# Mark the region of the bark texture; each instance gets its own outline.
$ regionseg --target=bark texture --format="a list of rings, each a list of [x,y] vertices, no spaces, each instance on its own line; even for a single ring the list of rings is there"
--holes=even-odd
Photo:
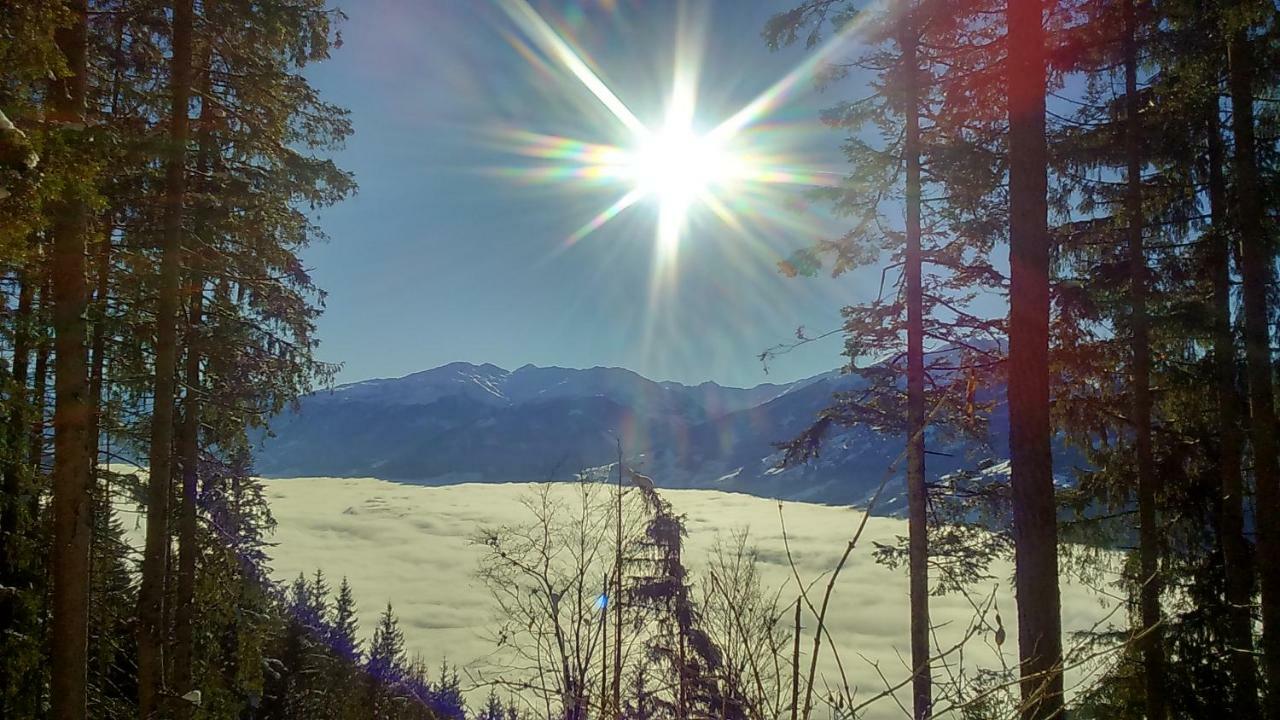
[[[1007,76],[1009,129],[1010,260],[1009,398],[1011,463],[1015,548],[1015,582],[1017,597],[1022,706],[1023,720],[1063,717],[1062,651],[1056,520],[1050,435],[1048,345],[1049,331],[1049,242],[1047,196],[1047,149],[1045,131],[1046,59],[1042,0],[1009,0]]]
[[[169,153],[166,163],[166,196],[156,320],[155,369],[147,500],[147,526],[141,585],[139,593],[138,671],[140,716],[145,720],[156,716],[165,690],[163,648],[166,632],[164,600],[169,548],[169,498],[172,479],[172,455],[177,347],[176,322],[181,260],[186,173],[185,168],[191,71],[193,0],[177,0],[173,5]]]
[[[1234,157],[1236,209],[1235,224],[1239,230],[1245,350],[1249,394],[1250,428],[1258,513],[1257,532],[1257,553],[1261,592],[1263,669],[1267,683],[1266,716],[1280,719],[1280,539],[1273,514],[1280,497],[1280,470],[1277,458],[1276,424],[1268,316],[1267,286],[1272,279],[1274,255],[1265,228],[1264,210],[1260,193],[1254,123],[1253,62],[1251,42],[1245,30],[1234,32],[1229,44],[1229,87],[1232,109],[1232,128],[1235,141]]]
[[[53,229],[51,289],[55,360],[54,452],[52,513],[53,517],[51,622],[50,631],[50,716],[55,720],[83,720],[87,711],[88,598],[92,515],[92,475],[87,443],[90,415],[87,393],[86,321],[87,291],[85,257],[88,209],[79,189],[72,186],[57,207]],[[51,114],[56,121],[71,123],[84,122],[87,80],[87,8],[84,0],[71,0],[66,4],[72,18],[71,25],[58,31],[56,39],[71,74],[52,84],[50,95]]]

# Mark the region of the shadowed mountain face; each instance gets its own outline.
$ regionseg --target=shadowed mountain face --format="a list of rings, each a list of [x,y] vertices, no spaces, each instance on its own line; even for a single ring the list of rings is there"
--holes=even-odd
[[[865,427],[834,429],[818,460],[781,471],[775,443],[793,438],[815,420],[835,392],[857,390],[862,380],[835,371],[792,383],[741,389],[706,383],[692,387],[672,382],[655,382],[627,370],[615,368],[569,369],[526,366],[510,372],[492,365],[452,364],[402,377],[354,383],[304,397],[298,410],[272,421],[273,436],[262,439],[256,469],[266,476],[369,476],[422,484],[557,480],[616,462],[619,452],[662,486],[719,489],[776,498],[832,503],[864,502],[902,450],[904,439]],[[957,445],[937,438],[930,441],[929,469],[933,477],[974,464],[978,457],[1004,456],[1006,421],[1001,406],[992,420],[992,443]],[[882,506],[888,515],[901,510],[901,480],[894,478]]]

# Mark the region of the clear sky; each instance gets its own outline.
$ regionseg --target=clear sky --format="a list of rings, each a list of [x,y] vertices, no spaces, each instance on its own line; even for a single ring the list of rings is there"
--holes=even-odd
[[[527,363],[573,367],[622,366],[659,380],[747,385],[805,377],[840,365],[841,342],[834,337],[774,361],[767,376],[756,356],[765,348],[792,339],[797,325],[818,333],[838,325],[840,306],[875,294],[880,274],[875,269],[843,278],[788,279],[777,272],[777,261],[820,235],[838,232],[839,222],[800,201],[798,188],[777,185],[741,198],[726,198],[739,221],[734,228],[706,209],[693,210],[674,261],[655,261],[656,203],[642,201],[571,246],[565,240],[620,195],[620,188],[578,181],[534,182],[510,171],[534,162],[511,151],[513,132],[522,131],[600,143],[625,143],[625,130],[580,83],[538,47],[495,0],[347,0],[342,49],[309,74],[328,99],[351,109],[355,133],[337,161],[356,173],[360,193],[319,218],[330,240],[307,251],[304,259],[329,297],[320,329],[322,359],[344,364],[339,382],[401,375],[458,360],[489,362],[511,369]],[[531,5],[574,45],[609,87],[647,125],[661,125],[679,45],[685,68],[699,67],[695,126],[709,129],[777,82],[808,56],[802,46],[770,53],[760,35],[764,22],[789,0],[726,0],[710,3],[627,0],[535,0]],[[860,89],[846,86],[818,94],[807,76],[752,127],[790,167],[840,170],[839,134],[820,125],[817,111]]]

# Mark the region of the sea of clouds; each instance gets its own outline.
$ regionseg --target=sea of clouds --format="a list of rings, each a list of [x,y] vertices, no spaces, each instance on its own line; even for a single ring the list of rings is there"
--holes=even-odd
[[[491,640],[495,608],[474,574],[483,549],[470,542],[481,527],[528,522],[528,511],[522,503],[535,486],[525,483],[423,487],[362,478],[300,478],[265,480],[269,500],[278,524],[271,553],[274,576],[283,581],[322,568],[334,586],[347,576],[360,605],[361,633],[370,633],[387,602],[392,603],[406,637],[407,649],[433,665],[444,659],[461,667],[465,685],[469,670],[483,666],[494,648]],[[686,519],[688,533],[686,557],[694,572],[719,539],[746,528],[757,550],[761,577],[787,601],[795,595],[796,584],[783,542],[781,511],[796,568],[806,584],[819,576],[818,593],[863,516],[858,509],[773,500],[706,490],[664,490],[663,494]],[[873,517],[836,584],[828,624],[850,682],[863,697],[885,688],[881,673],[893,683],[907,677],[909,619],[906,570],[884,568],[872,559],[873,541],[892,544],[907,531],[903,520]],[[992,579],[973,587],[968,598],[954,593],[931,599],[937,647],[953,646],[975,619],[974,603],[982,604],[993,592],[1009,638],[998,648],[991,631],[981,632],[964,646],[964,671],[1016,665],[1016,607],[1011,593],[1011,564],[999,561],[992,569]],[[1104,574],[1086,584],[1065,575],[1062,590],[1064,632],[1126,622],[1109,595]],[[1081,688],[1101,666],[1093,661],[1068,670],[1067,687]],[[819,664],[825,682],[837,687],[841,681],[832,655],[824,649]],[[898,717],[903,713],[891,699],[879,702],[868,717]],[[958,671],[960,656],[950,655],[951,668],[935,668],[936,673]],[[897,697],[909,707],[909,691],[904,688]],[[806,632],[803,648],[809,650],[812,634]],[[994,611],[987,611],[986,621],[994,626]],[[555,492],[573,491],[561,484]]]

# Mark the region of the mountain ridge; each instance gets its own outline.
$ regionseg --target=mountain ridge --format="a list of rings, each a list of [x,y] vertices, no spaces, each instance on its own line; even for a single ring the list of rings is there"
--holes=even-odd
[[[424,485],[566,479],[616,461],[620,443],[627,460],[664,486],[729,490],[780,499],[836,503],[864,503],[902,450],[902,439],[867,427],[835,428],[827,439],[821,457],[803,465],[780,469],[776,443],[791,439],[811,424],[836,392],[855,390],[865,383],[859,376],[834,370],[789,383],[766,383],[750,388],[732,388],[709,381],[692,386],[672,381],[654,381],[626,368],[577,369],[528,365],[509,371],[492,364],[456,362],[398,377],[352,382],[303,397],[297,409],[273,418],[270,433],[258,437],[257,471],[266,476],[369,476]],[[1003,437],[993,422],[991,443],[959,443],[931,433],[931,476],[973,466],[977,457],[999,456]],[[886,505],[891,515],[901,478],[894,478]]]

